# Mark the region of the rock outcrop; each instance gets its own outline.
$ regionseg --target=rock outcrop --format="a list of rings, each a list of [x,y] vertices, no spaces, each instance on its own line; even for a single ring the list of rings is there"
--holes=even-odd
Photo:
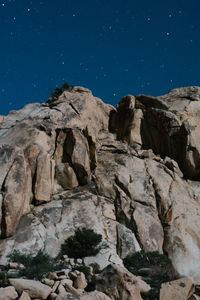
[[[13,111],[0,119],[0,241],[1,263],[6,262],[6,257],[14,248],[26,253],[35,253],[41,249],[53,256],[57,255],[64,240],[80,227],[91,228],[102,235],[110,247],[99,254],[98,261],[102,268],[113,262],[122,266],[122,259],[127,255],[139,250],[164,252],[168,254],[175,268],[181,275],[193,277],[196,283],[200,282],[199,268],[200,264],[200,145],[200,123],[199,119],[200,103],[200,87],[192,87],[175,89],[166,95],[158,97],[144,95],[134,96],[128,95],[121,100],[116,109],[94,97],[89,90],[81,87],[75,87],[69,91],[66,91],[56,100],[40,104],[30,104],[18,111]]]

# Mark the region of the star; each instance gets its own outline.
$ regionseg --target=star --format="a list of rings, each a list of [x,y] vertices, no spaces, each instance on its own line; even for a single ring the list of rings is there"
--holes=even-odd
[[[165,34],[168,36],[171,34],[168,32]]]
[[[75,17],[77,15],[74,14],[71,16]]]
[[[29,8],[27,8],[27,10],[29,13],[31,9]]]
[[[2,3],[3,8],[5,5],[5,3]]]

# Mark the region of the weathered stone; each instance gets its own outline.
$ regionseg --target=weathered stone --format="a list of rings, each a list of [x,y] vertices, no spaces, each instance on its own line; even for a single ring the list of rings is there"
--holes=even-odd
[[[78,186],[78,181],[76,175],[74,171],[71,166],[67,163],[60,163],[56,165],[56,170],[55,177],[57,180],[59,185],[61,185],[64,190],[68,189],[72,189]]]
[[[66,290],[62,284],[60,283],[58,287],[58,294],[61,295],[66,294]]]
[[[35,192],[35,199],[37,203],[40,202],[46,202],[50,201],[50,198],[52,190],[52,184],[51,179],[52,181],[51,174],[51,168],[50,157],[48,154],[44,153],[40,153],[37,159],[37,165],[36,176],[34,192]]]
[[[81,134],[79,130],[73,129],[75,130],[70,130],[68,134],[67,133],[66,148],[65,150],[71,159],[73,167],[77,175],[78,179],[81,184],[86,184],[90,181],[91,177],[90,163],[89,150],[89,146],[87,141],[85,137]]]
[[[51,293],[49,297],[50,297],[50,300],[55,300],[56,299],[58,295],[55,293]]]
[[[28,293],[24,291],[23,291],[19,299],[20,300],[31,300],[31,299]]]
[[[73,285],[73,281],[69,279],[63,279],[60,281],[63,286],[68,285],[74,286]]]
[[[10,284],[13,286],[14,286],[18,293],[20,293],[20,294],[24,291],[26,291],[32,299],[33,298],[46,299],[51,292],[51,288],[49,286],[45,285],[38,281],[30,280],[26,279],[23,279],[19,278],[21,279],[9,279]]]
[[[58,287],[60,283],[60,281],[56,281],[53,286],[52,289],[52,293],[55,293],[56,292]]]
[[[69,294],[63,295],[57,295],[59,296],[55,299],[58,300],[110,300],[112,299],[105,294],[99,291],[92,291],[94,292],[85,293],[82,295],[79,296],[75,295],[77,296],[67,293]]]
[[[199,164],[200,151],[199,140],[200,88],[194,87],[177,89],[164,96],[156,97],[141,95],[136,97],[130,96],[124,97],[116,109],[103,103],[100,99],[94,98],[89,90],[75,86],[71,91],[66,91],[55,101],[53,106],[49,103],[28,105],[19,111],[13,111],[6,117],[0,117],[0,208],[1,238],[0,243],[1,263],[6,263],[7,255],[15,249],[25,253],[35,254],[41,249],[55,257],[59,252],[61,244],[79,228],[91,228],[102,236],[110,248],[101,251],[96,257],[84,258],[87,264],[98,262],[101,270],[112,261],[122,264],[119,256],[123,257],[141,247],[147,251],[162,250],[167,253],[176,269],[181,275],[194,277],[196,284],[200,279],[199,271],[200,263],[200,220],[199,198],[200,190],[199,181],[200,177]],[[16,180],[15,174],[20,173]]]
[[[51,280],[47,278],[43,278],[42,280],[42,284],[43,283],[51,287],[54,285],[54,280]]]
[[[74,272],[69,272],[69,277],[71,280],[75,280],[77,277],[77,273],[73,271]]]
[[[195,289],[193,280],[190,278],[182,278],[177,280],[162,284],[160,292],[160,300],[167,300],[171,299],[176,300],[188,300],[192,294],[193,294]]]
[[[141,250],[141,249],[136,238],[134,233],[129,229],[125,226],[121,224],[117,224],[118,243],[118,255],[123,259],[128,255],[136,252]]]
[[[75,295],[79,295],[83,292],[75,288],[70,284],[72,283],[65,283],[65,290],[70,293]]]
[[[57,280],[58,278],[58,274],[57,276],[56,272],[50,272],[49,277],[50,280]]]
[[[159,219],[156,210],[149,207],[144,207],[143,205],[137,204],[134,212],[133,215],[134,220],[137,227],[138,237],[141,244],[142,244],[145,251],[158,251],[162,253],[162,249],[164,236],[163,229],[162,227]]]
[[[85,289],[87,285],[87,283],[84,273],[80,272],[80,275],[79,273],[74,281],[74,287],[77,289]]]
[[[4,288],[0,288],[0,300],[8,300],[17,299],[18,297],[18,295],[14,287],[10,286]]]
[[[200,296],[199,296],[195,294],[194,294],[188,299],[191,300],[200,300]]]
[[[6,192],[2,204],[2,209],[4,213],[2,217],[2,237],[6,237],[11,236],[15,232],[20,220],[24,213],[30,210],[29,204],[30,200],[30,194],[27,194],[27,185],[30,185],[27,181],[29,178],[27,174],[27,167],[24,156],[22,149],[21,151],[19,148],[14,160],[9,170],[4,183],[4,189]]]
[[[150,288],[147,284],[124,268],[119,266],[113,265],[109,265],[98,275],[96,275],[96,280],[95,282],[97,291],[98,290],[104,292],[113,299],[120,300],[129,300],[136,299],[140,300],[142,299],[140,293],[141,292],[146,292],[150,290]]]

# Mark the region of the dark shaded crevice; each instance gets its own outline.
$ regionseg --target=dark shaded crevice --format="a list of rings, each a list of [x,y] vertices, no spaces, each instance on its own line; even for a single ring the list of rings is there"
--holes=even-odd
[[[1,237],[2,239],[6,238],[7,229],[6,222],[6,210],[4,201],[5,195],[7,191],[5,185],[8,175],[15,161],[16,160],[14,160],[7,173],[2,184],[2,187],[1,192],[3,197],[2,198],[2,209],[1,207],[2,218],[0,228],[1,226]]]
[[[158,189],[154,180],[148,170],[148,167],[146,166],[146,171],[149,177],[152,182],[152,186],[153,186],[156,203],[156,205],[157,215],[159,219],[163,229],[163,243],[162,247],[163,253],[167,254],[165,250],[166,235],[166,230],[169,225],[170,220],[171,222],[172,212],[172,205],[170,205],[166,213],[164,210],[164,209],[161,204],[161,198],[159,194]],[[172,184],[173,182],[173,178],[171,183]],[[146,163],[144,164],[146,165]]]
[[[116,224],[116,251],[117,255],[121,258],[121,255],[120,250],[122,245],[121,245],[119,237],[118,227]]]
[[[92,138],[93,137],[89,135],[87,127],[85,128],[87,129],[83,130],[83,134],[86,138],[88,143],[89,149],[90,165],[91,171],[95,170],[97,166],[96,147],[96,145]]]
[[[118,177],[116,175],[115,178],[115,182],[118,187],[131,199],[131,196],[128,190],[125,185],[121,182],[120,181]]]
[[[74,105],[70,102],[69,104],[73,110],[74,110],[76,114],[80,115],[79,111],[76,109]]]
[[[54,157],[57,149],[58,141],[59,134],[61,130],[62,129],[56,129],[55,133],[56,132],[55,142],[55,146],[54,151],[52,155],[53,159]]]
[[[130,203],[129,208],[130,206],[130,211],[129,216],[130,214],[130,218],[129,220],[121,207],[121,197],[120,192],[116,187],[116,196],[114,200],[114,204],[115,210],[116,221],[130,229],[134,234],[139,245],[142,250],[143,248],[143,246],[140,240],[139,234],[138,232],[137,225],[133,216],[134,212],[134,208],[131,202]],[[117,254],[119,252],[117,247],[119,246],[119,241],[118,241],[116,246],[116,250]]]
[[[35,188],[37,176],[38,159],[40,153],[39,153],[36,159],[35,166],[34,175],[33,173],[32,182],[32,196],[33,194],[32,203],[33,205],[37,205],[37,202],[35,198]]]

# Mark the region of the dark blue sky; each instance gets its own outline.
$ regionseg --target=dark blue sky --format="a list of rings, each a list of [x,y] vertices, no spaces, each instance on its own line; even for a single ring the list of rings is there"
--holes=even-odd
[[[79,85],[87,87],[92,90],[93,94],[114,105],[127,93],[135,95],[142,93],[150,94],[155,96],[163,94],[176,87],[194,85],[200,85],[200,0],[170,0],[166,1],[156,0],[56,0],[0,0],[0,35],[1,39],[0,50],[0,114],[7,114],[10,109],[18,109],[27,103],[46,101],[51,90],[65,82],[74,85]]]

